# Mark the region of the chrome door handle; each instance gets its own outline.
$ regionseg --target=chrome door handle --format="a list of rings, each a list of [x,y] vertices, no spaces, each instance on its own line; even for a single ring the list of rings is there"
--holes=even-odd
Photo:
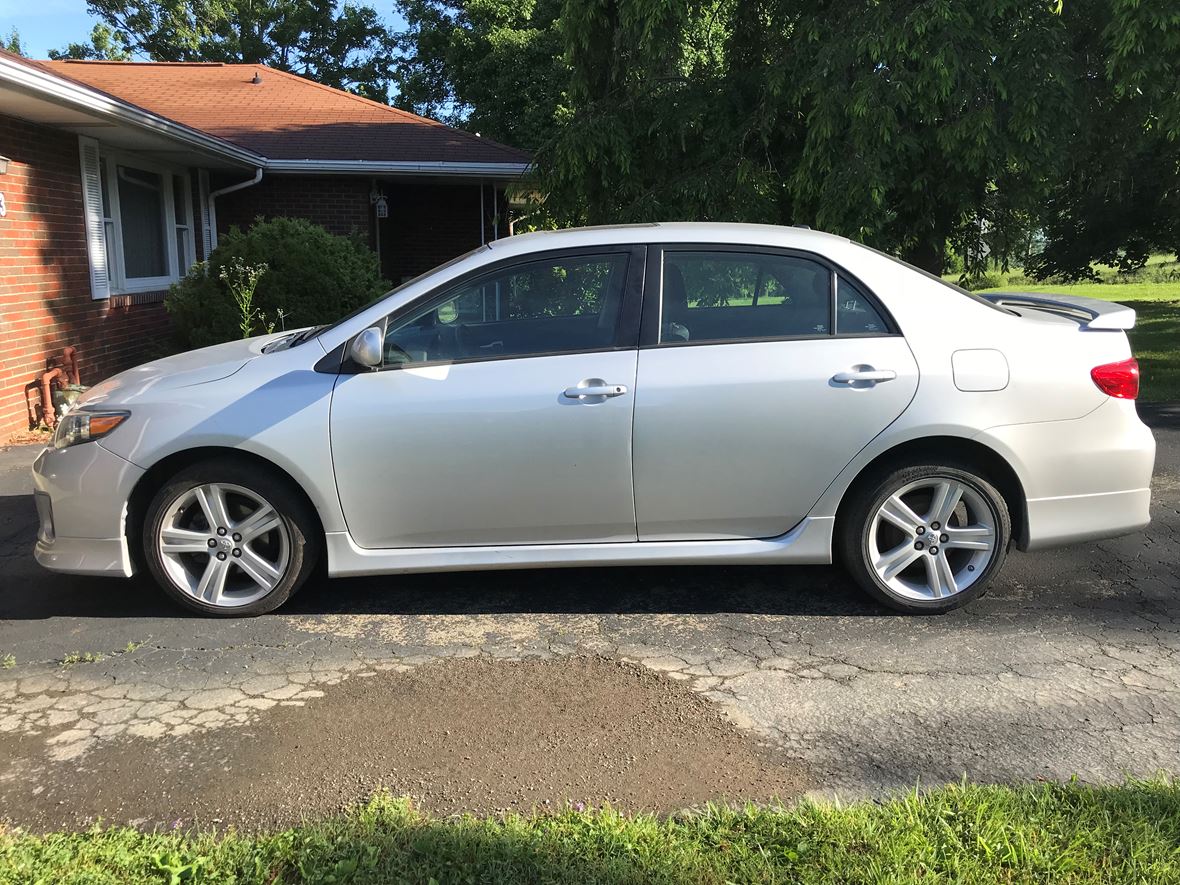
[[[563,394],[566,398],[575,399],[580,399],[588,397],[614,397],[626,394],[628,390],[625,385],[609,384],[595,384],[584,386],[575,386],[566,389]]]
[[[851,384],[857,382],[883,382],[897,379],[897,373],[893,370],[856,370],[847,372],[842,372],[833,376],[832,381],[841,384]]]

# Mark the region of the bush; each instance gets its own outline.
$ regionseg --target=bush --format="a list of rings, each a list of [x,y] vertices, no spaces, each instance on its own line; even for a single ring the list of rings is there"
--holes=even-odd
[[[223,277],[233,277],[233,268],[266,266],[253,296],[253,309],[265,317],[264,323],[278,323],[281,310],[286,329],[332,322],[392,287],[381,278],[377,256],[358,239],[337,236],[303,219],[278,218],[258,221],[246,232],[234,228],[222,237],[206,264],[195,266],[183,280],[173,286],[165,301],[180,345],[192,349],[241,337],[242,313]],[[255,322],[254,331],[258,334],[267,330]]]

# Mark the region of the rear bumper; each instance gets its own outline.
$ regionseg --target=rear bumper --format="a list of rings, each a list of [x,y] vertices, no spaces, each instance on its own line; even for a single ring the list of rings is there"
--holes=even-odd
[[[1073,420],[992,427],[978,438],[1000,452],[1016,470],[1024,490],[1027,514],[1026,549],[1032,550],[1131,533],[1149,524],[1150,486],[1155,456],[1155,441],[1149,429],[1140,421],[1132,401],[1110,399],[1085,417]]]
[[[1129,491],[1031,500],[1027,501],[1029,532],[1028,551],[1084,541],[1128,534],[1142,529],[1149,524],[1150,488]]]
[[[132,490],[144,471],[94,442],[59,450],[48,447],[37,456],[32,471],[35,496],[40,523],[34,555],[38,563],[52,571],[82,574],[132,576],[133,570],[125,530],[126,507]]]

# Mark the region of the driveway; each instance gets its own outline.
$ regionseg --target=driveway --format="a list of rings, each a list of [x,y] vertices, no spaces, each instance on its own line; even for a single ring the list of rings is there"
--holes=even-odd
[[[333,810],[382,787],[441,812],[562,807],[568,801],[664,812],[710,799],[790,799],[804,792],[851,797],[968,777],[982,782],[1077,777],[1097,782],[1180,770],[1180,425],[1176,409],[1151,411],[1159,445],[1152,526],[1142,534],[1036,555],[1012,554],[1001,582],[969,609],[933,619],[894,616],[865,601],[836,568],[617,568],[414,576],[327,581],[308,587],[282,613],[250,620],[207,620],[186,616],[139,582],[51,575],[31,561],[35,513],[26,491],[33,448],[0,450],[0,655],[12,656],[0,671],[0,809],[11,821],[33,827],[84,826],[95,818],[144,825],[274,825]]]

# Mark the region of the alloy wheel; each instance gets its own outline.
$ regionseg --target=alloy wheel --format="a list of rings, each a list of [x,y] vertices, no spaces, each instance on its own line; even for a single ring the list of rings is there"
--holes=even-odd
[[[870,521],[867,542],[870,566],[884,585],[903,598],[922,601],[944,599],[962,592],[975,583],[995,556],[997,515],[983,494],[969,483],[951,477],[931,476],[904,485],[883,501]]]
[[[277,510],[257,493],[238,485],[205,482],[181,493],[163,511],[163,519],[157,532],[156,543],[165,572],[178,588],[198,602],[212,606],[230,608],[247,605],[269,594],[283,578],[290,562],[291,542],[288,528]]]

